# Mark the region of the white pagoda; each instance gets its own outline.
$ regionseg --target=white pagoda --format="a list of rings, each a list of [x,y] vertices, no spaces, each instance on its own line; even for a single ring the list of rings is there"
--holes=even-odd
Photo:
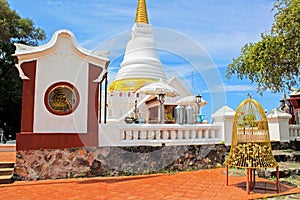
[[[172,123],[174,116],[174,108],[177,106],[176,101],[180,98],[187,96],[192,95],[180,81],[175,76],[167,80],[162,64],[158,55],[157,48],[152,31],[152,26],[148,20],[146,4],[145,0],[138,0],[135,23],[133,25],[130,39],[127,44],[122,63],[120,65],[120,69],[109,87],[110,96],[108,94],[107,109],[108,113],[107,117],[108,123],[123,123],[125,118],[133,114],[133,112],[138,110],[142,117],[149,123],[157,123],[157,113],[160,112],[157,99],[155,96],[147,96],[139,94],[136,91],[144,85],[155,82],[162,81],[176,89],[181,95],[176,98],[166,98],[164,112],[171,121]]]
[[[163,70],[162,65],[157,52],[157,49],[154,38],[152,34],[152,25],[148,23],[148,19],[145,0],[139,0],[136,12],[136,17],[134,25],[133,25],[130,39],[127,44],[125,53],[124,58],[121,64],[121,67],[116,76],[114,81],[110,84],[110,90],[119,91],[134,91],[147,83],[156,82],[160,80],[166,80],[166,76]]]

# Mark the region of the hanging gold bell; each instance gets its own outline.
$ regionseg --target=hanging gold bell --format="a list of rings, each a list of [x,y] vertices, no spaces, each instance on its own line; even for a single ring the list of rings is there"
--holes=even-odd
[[[243,168],[273,168],[278,166],[278,165],[272,154],[272,150],[270,140],[267,118],[264,110],[260,104],[255,100],[251,98],[248,98],[241,103],[238,107],[235,114],[232,129],[232,136],[231,149],[229,154],[224,164],[234,167]]]

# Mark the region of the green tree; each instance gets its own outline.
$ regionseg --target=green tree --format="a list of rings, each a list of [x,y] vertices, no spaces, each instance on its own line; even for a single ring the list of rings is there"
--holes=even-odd
[[[272,11],[275,11],[273,24],[269,34],[261,34],[261,40],[255,43],[251,43],[245,44],[242,48],[239,56],[233,60],[233,62],[227,67],[226,76],[229,80],[234,75],[236,75],[238,79],[248,78],[252,83],[256,82],[258,86],[257,90],[261,95],[267,88],[275,92],[280,92],[286,89],[291,89],[291,87],[299,85],[300,75],[299,69],[300,65],[300,0],[276,0]]]
[[[14,139],[15,133],[20,131],[21,110],[22,92],[22,82],[20,78],[17,70],[15,66],[15,60],[12,55],[15,51],[14,43],[16,42],[31,45],[37,45],[38,41],[46,39],[45,33],[42,29],[36,28],[32,20],[27,18],[21,18],[15,11],[10,9],[9,5],[6,0],[0,0],[0,128],[3,128],[6,135],[10,134]]]

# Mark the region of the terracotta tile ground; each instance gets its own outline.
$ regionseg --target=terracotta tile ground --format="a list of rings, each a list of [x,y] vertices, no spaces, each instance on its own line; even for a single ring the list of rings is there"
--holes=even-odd
[[[91,200],[108,199],[136,199],[154,200],[163,199],[178,199],[182,200],[195,199],[235,200],[251,199],[278,195],[276,192],[256,189],[249,195],[246,194],[245,187],[245,177],[229,177],[229,186],[225,186],[225,175],[223,174],[224,168],[220,169],[208,170],[170,174],[162,174],[142,176],[118,177],[102,177],[92,178],[70,179],[35,181],[19,181],[12,184],[4,185],[0,185],[0,199],[8,199],[25,200],[29,199],[58,200],[80,200],[87,199]],[[281,191],[280,195],[285,194],[300,193],[300,188],[293,188],[289,186],[281,184]],[[264,188],[268,187],[275,188],[275,183],[264,179],[257,178],[257,185]],[[13,154],[6,154],[0,153],[0,161],[5,158],[12,159]]]
[[[0,152],[0,162],[15,162],[16,152]]]

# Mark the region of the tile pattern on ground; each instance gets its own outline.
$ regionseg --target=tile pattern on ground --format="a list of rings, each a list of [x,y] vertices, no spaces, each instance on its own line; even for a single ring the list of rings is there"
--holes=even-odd
[[[281,193],[278,194],[274,191],[254,189],[249,196],[245,190],[245,176],[231,176],[229,178],[229,186],[225,185],[224,167],[220,169],[205,170],[172,174],[160,174],[140,176],[120,177],[104,177],[54,180],[34,181],[18,181],[8,185],[0,185],[0,199],[16,199],[20,200],[39,199],[47,200],[48,199],[64,200],[101,199],[142,199],[140,200],[175,199],[186,200],[191,199],[234,200],[253,199],[291,194],[295,194],[300,193],[300,188],[290,186],[281,184]],[[275,182],[264,179],[257,178],[257,186],[275,188]],[[5,155],[0,153],[0,160],[10,161],[15,158],[15,154],[7,154]]]
[[[225,169],[216,169],[212,170],[207,170],[170,174],[161,174],[142,176],[120,177],[102,177],[92,178],[70,179],[35,181],[22,181],[7,185],[0,185],[0,199],[16,199],[20,200],[31,199],[68,199],[72,200],[87,199],[216,199],[252,199],[278,195],[275,191],[261,190],[255,189],[247,196],[245,189],[245,177],[229,177],[229,186],[225,186],[225,175],[222,173]],[[281,191],[280,195],[288,193],[300,193],[300,188],[295,188],[281,184]],[[276,188],[274,182],[258,178],[257,183],[262,187]]]

